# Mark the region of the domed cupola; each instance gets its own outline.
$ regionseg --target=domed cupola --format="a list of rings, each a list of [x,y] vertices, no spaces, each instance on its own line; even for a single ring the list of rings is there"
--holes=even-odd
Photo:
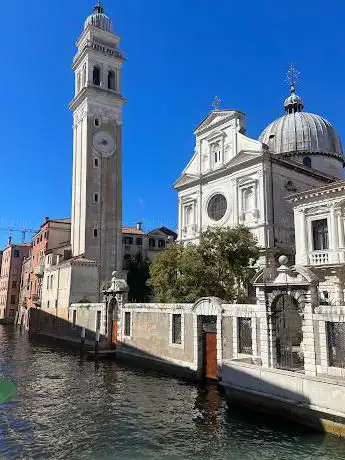
[[[291,85],[291,90],[290,88],[291,93],[290,96],[285,99],[284,103],[284,107],[285,111],[289,114],[293,113],[300,112],[302,111],[304,107],[304,103],[302,99],[295,93],[295,85]]]
[[[105,15],[104,8],[100,0],[98,0],[97,4],[94,8],[94,10],[92,14],[87,18],[85,22],[84,29],[89,25],[99,28],[108,32],[112,32],[112,24],[111,19],[107,16]]]
[[[302,163],[306,166],[312,167],[331,175],[339,177],[343,177],[343,153],[341,143],[338,134],[331,124],[321,116],[311,113],[303,112],[304,102],[302,98],[297,95],[295,90],[296,78],[296,72],[293,66],[291,66],[288,75],[290,82],[290,95],[284,100],[284,107],[286,114],[269,124],[260,136],[259,140],[263,143],[267,145],[272,153],[288,157]],[[325,157],[329,157],[327,161]]]

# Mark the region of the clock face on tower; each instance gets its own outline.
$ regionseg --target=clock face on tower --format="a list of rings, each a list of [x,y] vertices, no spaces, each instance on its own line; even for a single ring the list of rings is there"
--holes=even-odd
[[[96,151],[102,155],[102,156],[107,157],[111,156],[114,153],[115,149],[115,141],[113,137],[108,133],[104,131],[99,131],[94,135],[93,140],[93,145]]]

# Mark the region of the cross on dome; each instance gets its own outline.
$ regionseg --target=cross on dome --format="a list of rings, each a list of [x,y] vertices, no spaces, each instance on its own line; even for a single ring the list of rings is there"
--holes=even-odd
[[[303,111],[304,103],[302,99],[296,94],[295,89],[297,80],[299,76],[299,72],[298,72],[293,64],[291,64],[287,73],[287,81],[290,86],[290,96],[285,99],[284,106],[285,111],[289,114]]]
[[[220,105],[222,101],[221,100],[218,96],[215,96],[214,100],[212,104],[212,105],[214,109],[214,110],[218,110]]]
[[[101,0],[98,0],[97,3],[94,8],[94,12],[98,13],[99,14],[104,14],[104,8],[101,2]]]
[[[293,92],[295,92],[295,86],[297,81],[300,74],[297,70],[293,64],[291,64],[287,73],[287,81],[290,85],[291,94]]]

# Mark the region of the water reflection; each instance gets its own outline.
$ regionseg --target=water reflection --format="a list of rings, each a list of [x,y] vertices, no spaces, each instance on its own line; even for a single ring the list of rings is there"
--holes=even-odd
[[[56,349],[36,341],[30,341],[27,336],[8,328],[0,328],[0,374],[11,378],[18,385],[18,392],[10,402],[0,406],[0,458],[79,459],[237,459],[279,459],[300,460],[316,458],[327,460],[344,458],[345,442],[332,437],[301,430],[287,424],[283,424],[235,407],[228,408],[216,385],[198,386],[154,373],[149,373],[112,362],[98,362],[96,369],[94,362],[80,360],[79,354],[71,354],[62,348]]]

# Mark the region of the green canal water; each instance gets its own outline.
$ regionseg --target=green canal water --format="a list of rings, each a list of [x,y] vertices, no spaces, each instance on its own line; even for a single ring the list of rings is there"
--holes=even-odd
[[[173,378],[136,369],[113,362],[101,362],[98,367],[92,362],[82,361],[78,355],[30,339],[25,335],[7,326],[0,326],[0,376],[10,378],[17,386],[17,392],[9,402],[0,405],[0,459],[226,459],[274,459],[303,460],[307,459],[334,460],[345,458],[345,440],[312,432],[240,409],[229,407],[215,385],[201,387]]]

